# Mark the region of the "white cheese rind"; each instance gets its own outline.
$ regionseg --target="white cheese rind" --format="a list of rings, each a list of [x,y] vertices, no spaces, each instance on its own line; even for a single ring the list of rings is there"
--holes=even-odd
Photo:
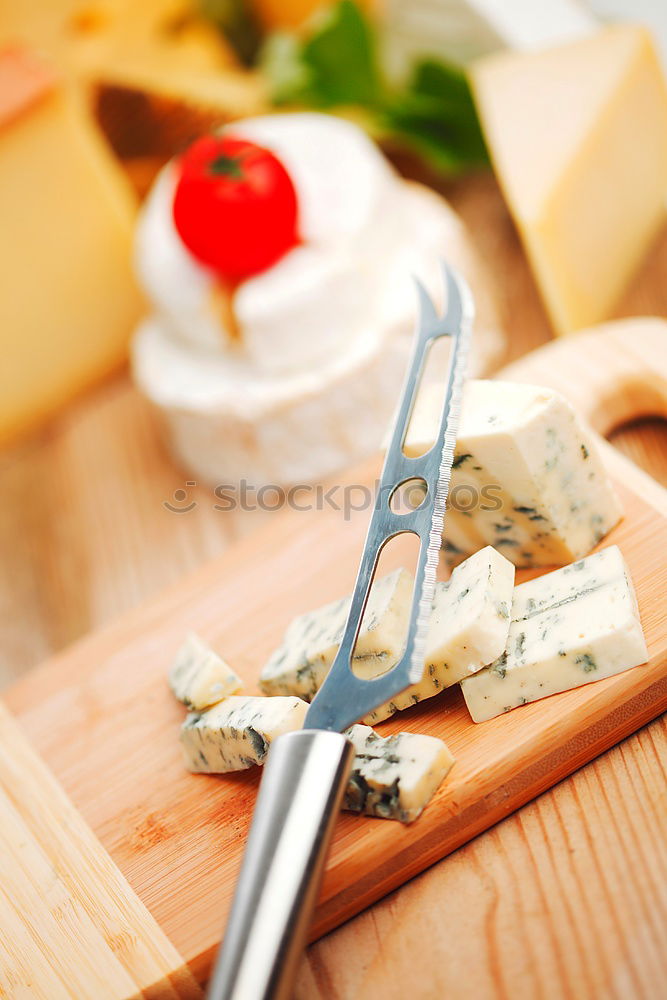
[[[288,627],[282,645],[273,654],[263,669],[260,680],[260,687],[267,695],[288,694],[312,700],[330,669],[341,641],[350,602],[349,597],[331,603],[315,611],[299,616]],[[407,571],[399,569],[378,580],[373,584],[355,650],[354,670],[359,676],[374,677],[388,669],[396,663],[403,649],[406,635],[414,580]]]
[[[445,743],[437,738],[419,734],[401,733],[383,739],[368,726],[354,725],[346,734],[355,747],[355,756],[350,777],[343,801],[343,808],[368,815],[410,823],[420,815],[453,765],[454,758]]]
[[[166,322],[157,315],[140,324],[132,344],[133,375],[138,386],[160,414],[173,451],[179,461],[196,478],[215,485],[230,484],[230,488],[243,481],[257,489],[268,484],[286,486],[316,482],[377,450],[390,419],[396,393],[406,366],[407,339],[371,329],[363,331],[351,347],[324,364],[278,378],[266,377],[231,354],[196,352],[173,336]],[[309,501],[299,496],[301,505]]]
[[[205,712],[190,714],[183,724],[180,736],[186,768],[194,773],[224,773],[246,769],[265,760],[271,742],[281,734],[302,728],[308,705],[297,697],[281,697],[271,698],[247,696],[231,696]]]
[[[601,553],[521,586],[515,615],[523,615],[511,623],[505,652],[495,663],[460,683],[473,722],[483,722],[523,704],[604,678],[646,662],[648,655],[637,607],[636,597],[626,568],[618,550],[612,547],[608,556],[600,561]],[[604,568],[608,569],[615,560],[618,572],[603,582],[598,574]],[[535,607],[544,604],[544,609],[533,613],[529,609],[532,591]],[[579,596],[571,591],[571,582],[576,579],[580,590]]]
[[[450,498],[443,545],[448,559],[454,565],[483,545],[492,544],[517,566],[562,565],[587,554],[619,520],[622,510],[605,471],[591,432],[583,425],[568,402],[553,390],[523,384],[473,381],[466,383],[450,488]],[[441,405],[441,388],[433,385],[420,394],[406,443],[407,454],[421,454],[431,443]]]
[[[174,165],[167,166],[146,201],[137,232],[137,269],[155,313],[138,328],[132,347],[133,374],[140,389],[161,416],[174,454],[194,478],[217,485],[289,486],[320,481],[380,448],[409,359],[418,306],[412,275],[417,276],[437,301],[443,295],[439,261],[444,258],[464,275],[474,293],[477,306],[470,369],[479,375],[493,368],[503,351],[503,336],[486,276],[462,222],[438,193],[401,179],[358,127],[329,115],[299,113],[275,115],[234,123],[233,130],[275,150],[295,181],[303,241],[272,267],[240,283],[231,301],[212,272],[197,262],[182,243],[173,222]]]
[[[242,680],[225,661],[209,647],[194,633],[190,633],[179,649],[169,672],[169,683],[174,696],[191,710],[200,711],[208,708],[230,695],[237,694],[242,688]]]
[[[450,582],[437,583],[426,654],[424,675],[421,680],[369,714],[364,721],[373,724],[438,693],[494,660],[504,650],[509,627],[509,615],[514,579],[514,565],[490,547],[486,547],[454,570]],[[347,598],[296,618],[288,628],[281,646],[275,651],[262,672],[260,685],[265,694],[292,694],[311,701],[328,673],[340,643],[349,603]],[[355,653],[353,668],[356,675],[368,678],[377,676],[394,667],[403,651],[408,624],[413,587],[412,577],[404,570],[399,570],[377,582],[373,587]]]

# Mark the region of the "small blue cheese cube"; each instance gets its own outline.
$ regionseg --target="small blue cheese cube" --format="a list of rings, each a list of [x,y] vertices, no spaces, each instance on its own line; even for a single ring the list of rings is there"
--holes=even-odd
[[[355,747],[355,757],[342,808],[367,815],[409,823],[419,816],[453,766],[454,758],[445,743],[437,738],[419,734],[403,733],[383,738],[366,725],[354,725],[346,734]]]
[[[271,742],[281,734],[302,728],[308,704],[297,697],[231,696],[203,713],[191,713],[183,724],[180,737],[186,768],[194,773],[225,773],[245,769],[264,762]]]
[[[513,564],[488,545],[454,569],[449,581],[437,583],[427,643],[424,673],[421,680],[369,714],[365,721],[374,724],[425,699],[432,697],[495,660],[504,650],[510,625],[510,613],[515,571]]]
[[[238,693],[242,687],[242,680],[225,661],[217,654],[195,633],[190,633],[178,651],[169,673],[169,683],[174,696],[191,710],[201,711],[213,705],[230,695]]]

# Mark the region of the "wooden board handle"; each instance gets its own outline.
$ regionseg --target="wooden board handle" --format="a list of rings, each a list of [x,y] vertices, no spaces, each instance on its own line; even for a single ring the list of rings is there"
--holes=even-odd
[[[642,417],[667,417],[667,321],[653,317],[638,317],[631,319],[618,320],[552,342],[502,369],[496,376],[504,379],[546,385],[559,391],[573,403],[579,412],[600,434],[607,436],[620,425]]]

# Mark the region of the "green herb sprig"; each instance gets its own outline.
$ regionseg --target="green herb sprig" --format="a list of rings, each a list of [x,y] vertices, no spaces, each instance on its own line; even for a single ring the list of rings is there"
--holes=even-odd
[[[376,138],[397,143],[420,156],[429,166],[446,175],[455,175],[489,164],[488,155],[467,78],[460,69],[437,59],[425,58],[416,62],[406,83],[400,86],[390,84],[382,70],[376,29],[353,0],[340,0],[312,22],[311,30],[304,37],[278,32],[269,36],[260,53],[260,63],[270,83],[273,102],[279,106],[306,107],[350,113],[365,125]]]

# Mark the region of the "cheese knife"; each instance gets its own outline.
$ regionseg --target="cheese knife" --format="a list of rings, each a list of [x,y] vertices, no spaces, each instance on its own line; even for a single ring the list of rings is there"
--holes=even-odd
[[[440,317],[424,287],[417,281],[420,311],[411,359],[385,459],[342,640],[331,669],[308,710],[303,730],[280,736],[271,747],[261,784],[228,922],[208,992],[208,1000],[287,1000],[292,994],[298,965],[306,940],[335,822],[352,765],[353,747],[343,732],[359,719],[421,679],[461,403],[474,309],[471,293],[460,276],[445,265],[446,313]],[[392,538],[407,531],[419,537],[419,553],[405,649],[398,664],[374,679],[362,679],[352,672],[351,661],[381,551]],[[450,338],[451,348],[439,430],[434,445],[420,457],[406,457],[403,447],[430,348],[439,338]],[[398,513],[392,505],[392,498],[407,482],[420,481],[426,497],[416,509]]]

